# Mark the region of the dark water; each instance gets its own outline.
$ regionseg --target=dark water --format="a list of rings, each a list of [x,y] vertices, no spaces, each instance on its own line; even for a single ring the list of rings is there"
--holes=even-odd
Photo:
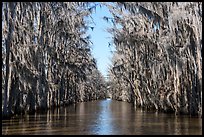
[[[2,120],[2,134],[68,134],[78,134],[82,135],[93,134],[111,134],[132,135],[130,134],[139,135],[170,134],[172,135],[179,134],[192,135],[190,134],[201,135],[202,133],[202,118],[190,118],[187,116],[175,116],[172,114],[167,114],[152,112],[146,112],[139,109],[136,110],[132,105],[126,102],[123,102],[106,99],[104,100],[89,102],[77,103],[79,104],[69,106],[65,108],[56,109],[53,111],[48,111],[47,113],[43,114],[28,115],[23,117],[19,119],[15,118],[11,120]]]

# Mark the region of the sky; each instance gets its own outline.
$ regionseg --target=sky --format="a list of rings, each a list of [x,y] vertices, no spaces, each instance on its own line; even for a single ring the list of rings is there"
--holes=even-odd
[[[94,27],[93,32],[90,28],[88,31],[91,37],[91,41],[93,42],[92,49],[92,54],[97,61],[97,65],[99,70],[102,74],[102,75],[106,77],[108,73],[108,67],[111,63],[112,54],[111,51],[112,49],[113,51],[113,47],[108,47],[109,43],[112,43],[112,35],[107,32],[106,29],[107,28],[111,27],[111,23],[109,21],[109,23],[104,20],[103,19],[104,16],[111,17],[113,16],[111,14],[105,6],[99,7],[99,5],[96,9],[96,12],[93,12],[92,15],[93,20],[95,24],[91,24],[89,25]]]

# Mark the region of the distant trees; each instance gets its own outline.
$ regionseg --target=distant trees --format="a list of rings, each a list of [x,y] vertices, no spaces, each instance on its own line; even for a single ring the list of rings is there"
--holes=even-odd
[[[158,110],[175,112],[176,114],[180,113],[194,115],[202,115],[202,44],[202,2],[147,2],[119,2],[114,5],[106,4],[113,15],[113,19],[107,19],[112,21],[113,27],[108,30],[113,36],[113,40],[116,50],[112,62],[112,66],[109,71],[111,85],[110,90],[112,93],[112,97],[119,100],[125,100],[133,102],[137,106],[148,109],[152,108]],[[121,28],[116,27],[119,24]]]
[[[109,9],[113,15],[113,18],[103,18],[106,20],[111,20],[114,26],[108,30],[113,36],[113,42],[116,48],[112,61],[112,65],[109,71],[109,83],[107,84],[97,68],[95,59],[92,56],[90,50],[90,40],[86,33],[87,29],[91,28],[85,18],[89,16],[97,4],[85,2],[2,2],[2,113],[3,117],[19,113],[31,112],[37,110],[42,110],[57,106],[64,105],[80,101],[86,101],[95,99],[104,98],[106,94],[106,86],[108,86],[112,98],[132,102],[137,106],[149,109],[153,108],[158,110],[175,112],[177,114],[181,113],[193,115],[202,115],[202,18],[202,2],[148,2],[120,2],[112,4],[104,3]],[[122,27],[118,29],[118,24]]]
[[[95,5],[89,3],[73,2],[3,2],[2,5],[2,106],[3,110],[2,111],[3,116],[10,116],[19,113],[31,112],[37,110],[47,109],[51,107],[70,104],[74,102],[98,99],[97,97],[103,98],[104,91],[102,88],[104,83],[102,75],[98,71],[95,60],[92,56],[90,50],[90,40],[86,33],[88,26],[84,17],[89,17]]]

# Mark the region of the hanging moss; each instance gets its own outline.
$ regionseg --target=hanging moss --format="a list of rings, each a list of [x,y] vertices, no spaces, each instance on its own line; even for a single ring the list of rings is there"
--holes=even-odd
[[[116,48],[112,62],[113,65],[110,69],[109,74],[110,76],[112,95],[115,99],[125,97],[117,96],[121,93],[127,93],[134,96],[129,96],[136,107],[152,108],[167,112],[173,112],[177,114],[202,115],[202,104],[201,97],[202,91],[200,83],[202,83],[202,66],[201,62],[202,58],[201,52],[202,30],[202,17],[199,13],[199,5],[203,6],[199,2],[171,3],[154,2],[148,3],[138,2],[134,3],[125,2],[121,3],[115,3],[115,6],[108,6],[113,15],[121,14],[120,23],[123,29],[115,28],[109,33],[113,34],[114,44]],[[115,69],[118,61],[125,59],[119,64],[125,67],[119,69]],[[123,5],[126,11],[121,13],[119,9]],[[132,11],[137,9],[132,7],[138,7],[140,11]],[[130,19],[137,23],[130,23]],[[128,83],[127,85],[123,85],[124,81]],[[131,77],[132,73],[134,73],[135,77]],[[137,83],[137,85],[132,85],[132,83]],[[153,30],[157,27],[157,31]],[[122,42],[118,40],[122,38]],[[118,23],[115,18],[115,23]]]
[[[1,105],[5,108],[2,112],[3,116],[10,116],[14,114],[39,111],[80,101],[100,99],[105,97],[104,85],[105,81],[98,69],[95,61],[90,52],[90,38],[83,35],[87,33],[87,27],[88,25],[85,18],[91,14],[92,10],[94,3],[66,2],[48,2],[44,3],[38,2],[11,2],[13,3],[2,2],[2,13],[3,31],[2,40],[4,40],[3,46],[7,49],[3,52],[3,64],[7,66],[4,72],[2,84],[4,92],[2,92],[4,104]]]

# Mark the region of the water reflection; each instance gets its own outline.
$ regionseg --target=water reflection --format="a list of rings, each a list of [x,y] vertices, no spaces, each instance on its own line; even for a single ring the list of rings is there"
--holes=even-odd
[[[202,133],[202,118],[190,118],[187,116],[175,116],[172,114],[157,113],[149,111],[149,112],[142,111],[141,109],[136,109],[130,104],[126,102],[113,101],[113,100],[108,99],[106,100],[78,103],[75,105],[71,105],[67,107],[61,107],[61,108],[48,111],[45,113],[31,115],[27,115],[21,118],[16,118],[9,120],[2,120],[2,134],[36,134],[40,135],[45,134],[67,134],[65,135],[74,134],[86,135],[95,134],[100,134],[104,135],[110,134],[131,135],[135,134],[136,135],[154,135],[158,134],[171,135],[178,135],[183,134],[190,135],[194,134],[201,135]]]
[[[95,120],[95,124],[90,127],[90,131],[94,132],[92,133],[94,134],[98,134],[102,135],[107,134],[113,134],[114,129],[113,128],[113,119],[115,119],[111,116],[113,116],[111,113],[110,101],[112,100],[108,99],[107,101],[102,101],[100,102],[98,107],[100,108],[100,112]]]

